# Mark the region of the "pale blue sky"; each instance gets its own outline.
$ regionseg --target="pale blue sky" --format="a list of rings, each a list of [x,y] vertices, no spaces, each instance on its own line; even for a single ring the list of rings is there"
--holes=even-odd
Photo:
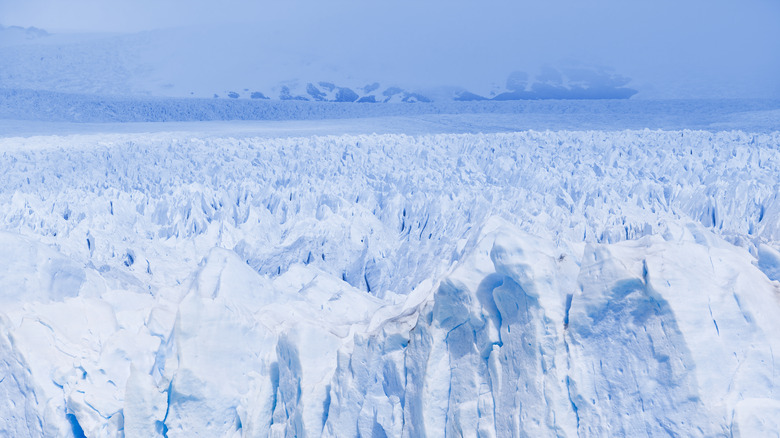
[[[73,0],[0,0],[0,24],[40,27],[52,31],[110,31],[129,32],[178,26],[244,23],[273,30],[273,34],[288,47],[333,51],[350,68],[360,70],[362,61],[382,54],[384,62],[396,63],[399,76],[440,77],[450,83],[470,84],[505,76],[514,69],[535,72],[541,65],[576,62],[613,68],[618,72],[634,79],[630,85],[651,97],[705,97],[722,96],[780,97],[780,0],[730,0],[649,1],[611,0],[585,1],[563,0],[539,1],[506,0],[470,1],[455,0],[409,1],[295,1]]]

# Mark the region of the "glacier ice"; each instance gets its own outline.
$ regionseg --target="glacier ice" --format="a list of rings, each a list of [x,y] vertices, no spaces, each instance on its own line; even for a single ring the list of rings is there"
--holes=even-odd
[[[780,133],[645,130],[415,135],[380,134],[274,138],[160,132],[0,138],[0,244],[0,434],[15,436],[639,436],[755,436],[779,432],[780,402],[773,351],[780,348],[780,149]]]

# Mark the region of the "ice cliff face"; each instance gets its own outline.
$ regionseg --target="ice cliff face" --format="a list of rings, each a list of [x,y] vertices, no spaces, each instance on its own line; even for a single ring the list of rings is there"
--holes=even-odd
[[[751,436],[780,431],[780,398],[773,350],[780,349],[780,219],[778,134],[630,131],[417,136],[380,135],[275,139],[207,137],[177,134],[2,138],[0,267],[0,431],[10,436],[650,436]]]

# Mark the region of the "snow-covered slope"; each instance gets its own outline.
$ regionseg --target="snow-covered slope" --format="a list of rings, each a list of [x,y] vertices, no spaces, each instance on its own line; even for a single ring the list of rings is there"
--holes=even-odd
[[[647,130],[418,135],[358,135],[276,138],[179,133],[83,135],[1,138],[0,233],[0,400],[0,431],[11,436],[587,436],[721,435],[752,436],[780,431],[780,397],[773,351],[780,348],[780,134]]]
[[[548,65],[537,72],[513,72],[506,65],[489,74],[483,68],[478,75],[465,74],[466,66],[455,67],[459,58],[468,58],[467,48],[447,56],[434,49],[419,53],[419,43],[408,41],[404,48],[398,38],[388,47],[368,43],[378,29],[366,29],[368,41],[343,40],[330,45],[325,41],[334,39],[332,29],[317,34],[312,28],[302,28],[297,32],[289,25],[271,22],[271,26],[245,24],[198,26],[133,33],[51,34],[37,28],[0,27],[0,59],[4,62],[0,74],[0,89],[48,91],[81,95],[235,99],[244,100],[275,100],[383,103],[402,103],[463,100],[604,99],[628,99],[638,91],[629,87],[630,79],[609,68],[579,63],[564,64],[556,68]],[[513,55],[501,54],[501,58],[513,59]]]

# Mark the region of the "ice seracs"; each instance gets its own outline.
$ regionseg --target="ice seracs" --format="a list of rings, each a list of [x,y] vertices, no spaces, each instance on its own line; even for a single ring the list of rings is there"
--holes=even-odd
[[[644,131],[528,132],[506,134],[330,136],[274,139],[165,133],[1,139],[0,212],[0,399],[0,432],[13,436],[466,436],[753,435],[777,432],[778,396],[774,349],[779,349],[780,275],[780,222],[778,133]]]

